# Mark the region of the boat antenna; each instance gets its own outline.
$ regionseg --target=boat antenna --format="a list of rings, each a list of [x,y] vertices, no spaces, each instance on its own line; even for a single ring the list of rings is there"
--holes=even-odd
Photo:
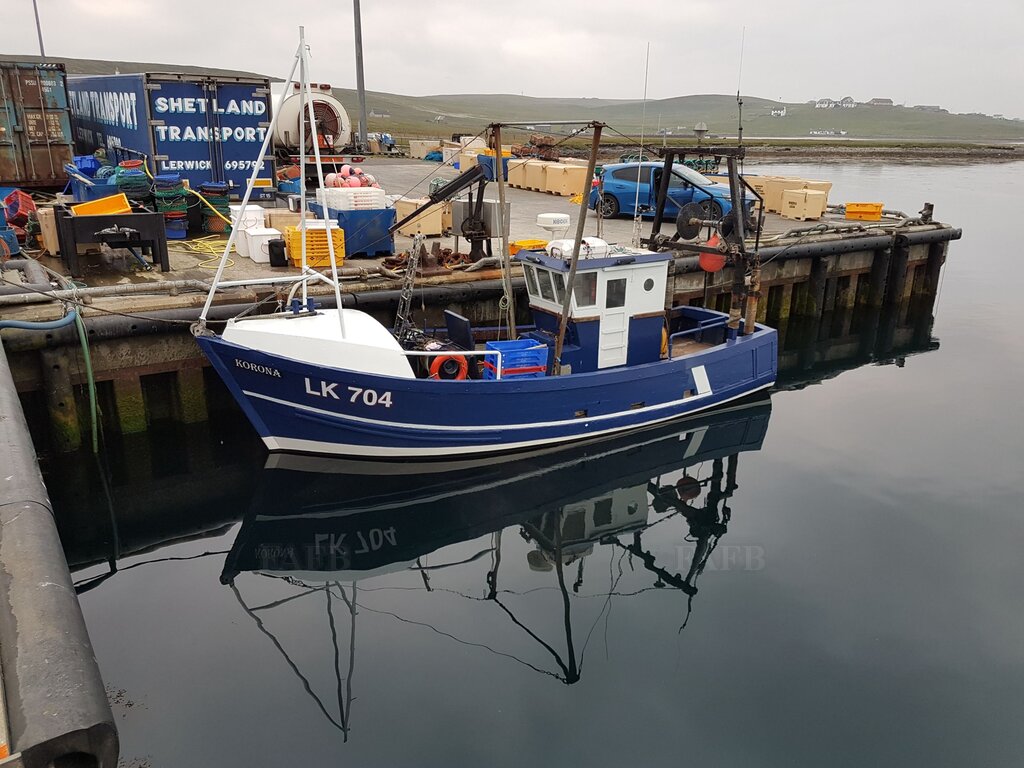
[[[640,143],[639,162],[637,172],[637,182],[635,192],[632,238],[632,245],[635,249],[640,247],[641,233],[641,219],[639,207],[640,173],[644,159],[644,148],[648,85],[650,49],[649,40],[646,47],[645,70],[643,96],[642,116],[640,136]]]
[[[742,146],[743,142],[742,108],[743,104],[741,93],[741,87],[744,47],[745,43],[745,24],[742,28],[738,70],[737,91],[736,97],[738,112],[738,146]]]
[[[640,163],[644,163],[643,146],[644,131],[647,126],[647,76],[650,71],[650,41],[647,40],[647,56],[644,60],[643,71],[643,111],[640,118]],[[640,248],[640,170],[643,166],[637,164],[637,181],[636,196],[633,201],[633,248]]]

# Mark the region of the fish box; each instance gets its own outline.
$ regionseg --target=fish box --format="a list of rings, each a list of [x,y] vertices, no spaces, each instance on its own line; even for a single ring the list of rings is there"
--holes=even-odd
[[[558,195],[565,196],[582,193],[586,194],[590,192],[589,184],[584,190],[584,186],[587,181],[587,168],[579,166],[556,163],[549,163],[545,169],[545,191]]]
[[[782,209],[781,214],[784,218],[800,220],[818,219],[824,214],[827,198],[825,193],[819,190],[803,189],[794,190],[790,189],[784,191],[782,195]]]
[[[327,231],[328,223],[324,221],[306,221],[306,262],[311,268],[331,267],[329,246],[327,240]],[[302,233],[299,227],[287,227],[284,232],[289,260],[293,266],[300,266],[302,254]],[[339,267],[344,263],[345,251],[344,231],[334,222],[330,222],[330,230],[335,252],[336,263]]]
[[[428,208],[411,221],[406,223],[397,230],[397,234],[409,237],[419,234],[427,236],[440,236],[444,231],[444,206],[439,203]],[[406,198],[402,197],[395,201],[395,209],[398,221],[411,214],[420,206],[428,202],[428,198]]]
[[[269,241],[281,238],[282,233],[278,230],[264,227],[253,227],[242,231],[241,240],[245,245],[246,254],[254,263],[270,263]],[[307,249],[307,261],[309,253]]]
[[[881,220],[884,203],[847,203],[845,218],[849,220],[876,221]]]
[[[546,161],[531,159],[526,165],[524,187],[538,191],[544,191],[546,188],[546,169],[553,163]]]
[[[485,350],[500,352],[501,378],[538,378],[546,375],[549,350],[548,346],[531,339],[506,341],[489,341],[485,343]],[[499,355],[489,355],[484,358],[482,375],[484,379],[497,379]]]
[[[425,158],[428,153],[439,149],[440,145],[438,141],[434,140],[425,140],[411,139],[409,142],[409,154],[411,158],[421,159]]]
[[[253,228],[262,228],[266,226],[265,216],[266,212],[261,206],[249,204],[245,206],[244,212],[240,204],[230,204],[229,209],[230,213],[229,217],[232,221],[232,226],[240,231],[244,231]]]
[[[527,159],[523,158],[510,158],[507,163],[508,182],[510,186],[520,188],[525,186]]]
[[[476,149],[472,149],[461,152],[458,158],[460,172],[466,172],[477,165],[477,158],[478,152]]]

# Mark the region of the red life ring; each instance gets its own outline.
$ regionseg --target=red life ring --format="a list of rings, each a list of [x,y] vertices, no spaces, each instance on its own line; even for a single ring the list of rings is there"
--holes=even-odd
[[[430,367],[429,379],[463,380],[467,378],[468,372],[468,362],[464,356],[452,355],[445,355],[435,358]],[[451,368],[454,363],[455,369]]]

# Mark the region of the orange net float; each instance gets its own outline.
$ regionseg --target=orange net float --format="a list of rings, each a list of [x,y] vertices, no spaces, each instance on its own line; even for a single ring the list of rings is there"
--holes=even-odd
[[[429,378],[437,380],[441,379],[446,380],[463,380],[467,378],[468,374],[468,362],[464,356],[452,355],[445,355],[435,358],[429,369],[430,373]]]
[[[725,254],[719,253],[709,253],[701,252],[698,257],[699,265],[703,271],[714,273],[721,270],[725,267],[726,259]],[[721,240],[716,231],[707,242],[707,246],[713,248],[719,247]]]

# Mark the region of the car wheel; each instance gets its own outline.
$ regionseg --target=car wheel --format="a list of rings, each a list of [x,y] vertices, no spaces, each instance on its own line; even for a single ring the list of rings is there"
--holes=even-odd
[[[699,203],[704,212],[706,220],[721,220],[722,216],[722,210],[721,206],[717,201],[711,200],[704,200]]]
[[[606,193],[601,196],[600,203],[600,213],[605,218],[613,218],[619,215],[620,211],[620,206],[617,198],[613,195]]]

